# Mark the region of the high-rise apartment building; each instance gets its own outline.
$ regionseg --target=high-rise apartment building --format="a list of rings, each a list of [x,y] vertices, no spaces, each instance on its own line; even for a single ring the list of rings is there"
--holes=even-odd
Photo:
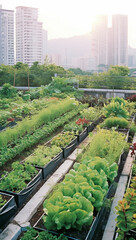
[[[22,62],[28,64],[30,67],[33,63],[33,62],[37,61],[41,64],[43,61],[43,32],[42,23],[38,21],[38,10],[37,8],[33,8],[21,6],[20,6],[16,8],[16,62]]]
[[[10,65],[14,65],[14,12],[15,11],[11,10],[2,9],[2,6],[0,4],[0,64]]]
[[[113,65],[122,65],[127,66],[128,64],[128,16],[120,14],[116,15],[113,15],[112,18],[112,22],[113,46]]]
[[[128,64],[128,16],[120,14],[118,14],[112,16],[112,25],[109,29],[108,24],[108,16],[104,15],[97,15],[94,23],[92,27],[91,49],[92,62],[92,66],[91,68],[96,71],[100,70],[99,66],[103,66],[118,65],[122,65],[127,66]]]
[[[92,34],[91,41],[92,41],[91,45],[92,47],[91,52],[94,65],[94,70],[97,70],[99,67],[99,65],[107,65],[108,51],[108,16],[106,15],[99,15],[97,16],[96,16],[95,20],[92,26]]]

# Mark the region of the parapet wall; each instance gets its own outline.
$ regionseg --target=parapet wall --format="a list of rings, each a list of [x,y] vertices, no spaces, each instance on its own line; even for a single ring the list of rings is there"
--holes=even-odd
[[[121,90],[116,89],[112,90],[114,89],[101,89],[85,88],[80,88],[78,89],[84,91],[85,94],[94,96],[98,98],[98,97],[103,96],[103,97],[109,99],[107,98],[117,97],[117,96],[125,99],[126,98],[135,94],[136,94],[136,90],[125,90],[119,89]]]

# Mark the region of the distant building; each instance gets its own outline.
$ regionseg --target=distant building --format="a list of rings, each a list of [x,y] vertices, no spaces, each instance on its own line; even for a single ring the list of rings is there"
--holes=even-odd
[[[97,71],[98,70],[98,66],[102,64],[107,65],[108,57],[108,16],[106,15],[97,15],[94,22],[92,26],[91,46],[91,52],[94,64],[93,68]]]
[[[10,65],[14,65],[14,12],[15,11],[11,10],[2,9],[2,6],[0,4],[0,64]]]
[[[43,64],[47,56],[47,52],[48,46],[47,47],[48,38],[48,34],[47,30],[42,29],[44,30],[43,31],[42,34],[43,32],[42,41],[43,45],[42,46],[43,50],[42,55],[42,64]]]
[[[16,62],[22,62],[28,64],[30,67],[33,63],[33,62],[37,61],[41,64],[43,61],[43,32],[42,23],[38,21],[38,10],[37,8],[33,8],[21,6],[17,7],[16,8]]]
[[[112,22],[113,40],[113,65],[122,65],[127,66],[128,64],[128,16],[126,15],[119,14],[117,15],[113,15],[112,18]]]
[[[100,15],[96,16],[94,23],[92,27],[91,46],[92,69],[98,72],[99,70],[99,66],[101,66],[120,65],[127,66],[128,64],[128,16],[119,14],[117,15],[113,15],[112,18],[112,27],[108,28],[108,16],[106,15]]]

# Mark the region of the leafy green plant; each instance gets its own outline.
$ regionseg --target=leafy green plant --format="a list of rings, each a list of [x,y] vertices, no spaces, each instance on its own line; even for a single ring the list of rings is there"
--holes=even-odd
[[[129,123],[126,119],[117,117],[110,117],[106,119],[105,120],[101,125],[102,127],[113,128],[111,127],[120,128],[128,128],[129,127]]]
[[[136,176],[136,163],[134,163],[132,169],[132,175],[135,176]]]
[[[58,146],[62,148],[67,146],[75,137],[74,133],[72,132],[70,132],[66,131],[68,132],[63,132],[59,134],[52,139],[51,144],[54,145]]]
[[[24,188],[25,188],[27,184],[35,174],[39,172],[32,166],[33,165],[27,163],[21,164],[18,163],[20,162],[14,162],[12,165],[13,171],[12,171],[9,173],[7,173],[3,174],[1,180],[0,185],[0,189],[5,190],[11,191],[18,192]]]
[[[38,146],[38,147],[34,152],[33,154],[29,156],[26,160],[26,162],[39,166],[43,166],[47,164],[50,161],[59,153],[62,151],[60,147],[54,145],[50,147],[42,145],[43,146]]]
[[[117,229],[118,235],[117,240],[121,240],[132,239],[134,238],[131,238],[131,232],[129,235],[129,231],[135,229],[136,229],[136,210],[135,206],[136,202],[136,177],[134,177],[130,186],[130,188],[128,188],[124,196],[123,200],[121,200],[118,202],[118,206],[116,208],[117,212],[117,216],[118,214],[116,221],[117,221],[117,225],[118,231]]]
[[[76,122],[72,123],[74,122],[67,124],[64,126],[64,131],[74,132],[74,134],[78,134],[82,132],[83,130],[83,126],[81,125],[76,124]]]
[[[82,109],[86,107],[86,105],[79,105],[77,108],[69,112],[69,114],[66,113],[62,116],[57,119],[52,123],[53,122],[48,123],[48,125],[44,125],[42,128],[35,130],[35,131],[32,135],[28,134],[14,142],[15,146],[14,147],[11,145],[2,147],[0,153],[0,164],[1,166],[7,161],[13,158],[17,155],[21,153],[24,149],[27,149],[37,143],[43,138],[44,138],[50,135],[55,130],[59,127],[63,126],[64,124],[69,122],[70,118],[71,119],[78,114],[81,110]]]
[[[128,145],[125,140],[125,135],[121,133],[119,133],[114,130],[111,130],[101,129],[96,133],[98,134],[94,135],[88,147],[87,148],[84,157],[84,153],[80,156],[78,157],[80,161],[82,161],[91,157],[99,157],[104,158],[111,164],[118,161],[119,159],[120,154],[122,153],[123,149],[128,149]]]
[[[136,124],[134,123],[132,123],[130,127],[130,134],[132,134],[132,135],[136,133]]]
[[[44,207],[44,211],[48,213],[48,215],[43,216],[43,220],[47,229],[57,229],[59,230],[63,228],[67,229],[74,228],[81,230],[83,225],[88,226],[92,223],[93,217],[93,207],[90,201],[88,200],[80,194],[78,193],[73,196],[73,198],[69,197],[65,197],[61,192],[55,192],[50,199],[46,200],[45,201],[43,205]]]
[[[17,91],[16,88],[15,88],[8,83],[5,83],[2,87],[2,89],[0,91],[0,95],[1,97],[10,98],[15,97],[17,95]]]
[[[99,108],[94,107],[90,107],[86,109],[85,109],[82,111],[81,112],[82,117],[83,117],[92,122],[96,120],[100,115],[102,112],[103,111]]]
[[[0,208],[2,208],[5,204],[7,201],[5,199],[4,201],[1,194],[0,196]]]
[[[118,97],[114,97],[113,99],[112,97],[112,101],[117,102],[121,105],[125,106],[126,104],[125,100],[122,98]]]
[[[24,119],[23,121],[19,122],[15,129],[7,129],[3,132],[1,133],[0,138],[0,147],[5,146],[10,142],[12,142],[23,136],[28,133],[32,133],[41,126],[46,123],[46,124],[55,119],[66,112],[67,112],[75,108],[76,105],[77,107],[77,103],[75,100],[69,99],[67,99],[53,105],[46,109],[41,111],[40,113],[34,116],[30,119]]]
[[[58,236],[53,235],[47,231],[44,231],[40,232],[32,228],[27,228],[27,232],[25,232],[23,238],[22,236],[20,240],[30,240],[34,239],[41,240],[67,240],[67,236],[66,238],[63,234],[61,234]]]
[[[104,106],[104,109],[105,113],[104,113],[106,117],[113,116],[115,117],[116,115],[116,117],[127,118],[129,117],[129,115],[127,111],[123,105],[124,104],[121,104],[117,102],[113,102],[115,101],[111,102],[110,104]]]

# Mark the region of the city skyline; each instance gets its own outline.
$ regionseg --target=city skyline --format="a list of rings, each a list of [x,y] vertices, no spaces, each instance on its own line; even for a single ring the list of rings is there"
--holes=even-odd
[[[75,1],[69,0],[70,1],[59,0],[56,2],[55,0],[51,0],[44,2],[41,0],[37,1],[15,0],[10,1],[6,0],[0,0],[0,5],[2,5],[2,8],[14,10],[18,6],[22,6],[33,7],[38,8],[39,16],[39,21],[43,21],[43,26],[48,32],[48,39],[61,38],[66,38],[85,34],[91,32],[92,28],[93,18],[98,14],[107,14],[110,18],[114,14],[123,14],[128,15],[128,44],[132,47],[136,47],[136,28],[134,24],[136,20],[134,8],[133,9],[134,0],[129,1],[115,0],[114,2],[105,0],[101,1],[100,0],[96,0],[95,3],[89,0],[80,1],[74,0]]]

